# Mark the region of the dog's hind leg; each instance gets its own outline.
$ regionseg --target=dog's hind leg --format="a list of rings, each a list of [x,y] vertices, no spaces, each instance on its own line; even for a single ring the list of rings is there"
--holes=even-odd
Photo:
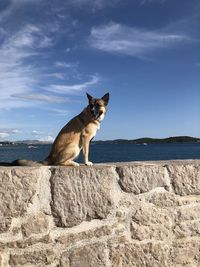
[[[69,149],[68,151],[62,151],[62,152],[56,160],[55,159],[53,165],[68,166],[79,166],[79,163],[75,162],[74,159],[78,156],[80,152],[80,148],[76,148],[78,149],[73,149],[73,152],[69,153]]]

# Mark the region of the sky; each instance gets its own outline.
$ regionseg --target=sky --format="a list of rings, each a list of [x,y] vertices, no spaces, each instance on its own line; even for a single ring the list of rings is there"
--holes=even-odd
[[[200,137],[200,0],[50,0],[0,0],[0,140],[13,140],[36,139],[43,141],[53,141],[60,130],[69,120],[81,112],[87,105],[86,92],[97,98],[102,97],[105,93],[110,92],[110,100],[106,116],[95,138],[97,140],[102,140],[122,138],[131,139],[143,137],[163,137],[185,135]]]

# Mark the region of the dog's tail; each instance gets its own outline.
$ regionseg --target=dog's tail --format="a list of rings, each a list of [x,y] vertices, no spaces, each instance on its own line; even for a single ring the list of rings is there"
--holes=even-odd
[[[22,159],[18,159],[14,161],[11,163],[11,166],[31,166],[29,167],[35,166],[39,166],[43,165],[43,164],[37,161]]]
[[[10,163],[8,162],[0,162],[0,166],[27,166],[31,167],[38,166],[45,166],[45,165],[47,166],[51,164],[50,160],[48,158],[42,161],[37,161],[22,159],[18,159]]]
[[[13,163],[5,162],[0,162],[0,166],[13,166],[11,164]]]

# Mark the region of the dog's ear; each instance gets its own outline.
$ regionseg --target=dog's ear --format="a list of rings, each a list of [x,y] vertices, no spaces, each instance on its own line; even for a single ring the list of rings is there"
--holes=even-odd
[[[102,98],[103,102],[104,100],[105,105],[107,105],[109,101],[109,93],[106,93]]]
[[[90,102],[88,103],[93,102],[94,98],[90,95],[87,93],[86,94],[89,101]]]

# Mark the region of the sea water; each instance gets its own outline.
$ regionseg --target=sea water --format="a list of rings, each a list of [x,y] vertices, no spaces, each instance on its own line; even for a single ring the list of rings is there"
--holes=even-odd
[[[90,147],[89,160],[95,163],[97,163],[135,161],[163,160],[182,159],[200,159],[200,143],[172,143],[148,144],[121,144],[91,143]],[[18,145],[14,145],[0,146],[0,161],[6,162],[10,162],[16,159],[23,159],[40,160],[45,159],[50,151],[51,145],[44,144],[36,145],[16,144]],[[77,160],[77,161],[82,163],[82,152]]]

